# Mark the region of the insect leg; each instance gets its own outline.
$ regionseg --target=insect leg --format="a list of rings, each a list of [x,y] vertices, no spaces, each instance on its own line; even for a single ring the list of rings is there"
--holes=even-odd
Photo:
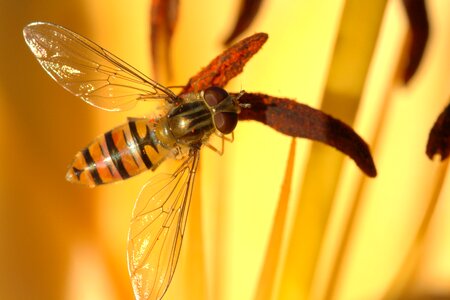
[[[217,153],[221,156],[223,155],[224,151],[224,138],[223,136],[219,136],[221,137],[221,148],[220,150],[218,149],[208,142],[206,142],[203,144],[212,150]]]
[[[231,143],[232,142],[234,141],[234,132],[231,132],[231,137],[228,136],[218,131],[217,131],[215,132],[214,133],[214,134],[222,139],[227,141]]]

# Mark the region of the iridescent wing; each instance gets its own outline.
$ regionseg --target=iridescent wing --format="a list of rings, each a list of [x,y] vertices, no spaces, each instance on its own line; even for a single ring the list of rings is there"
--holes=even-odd
[[[185,228],[199,156],[198,150],[191,150],[190,154],[174,174],[162,174],[156,176],[144,186],[135,205],[128,238],[128,268],[136,299],[161,299],[170,283],[174,273],[179,255]]]
[[[126,110],[134,106],[137,100],[144,100],[158,98],[172,102],[177,97],[173,92],[149,78],[113,54],[89,40],[61,26],[49,23],[37,22],[27,25],[23,30],[23,34],[27,44],[41,65],[54,80],[67,90],[92,105],[110,111]]]

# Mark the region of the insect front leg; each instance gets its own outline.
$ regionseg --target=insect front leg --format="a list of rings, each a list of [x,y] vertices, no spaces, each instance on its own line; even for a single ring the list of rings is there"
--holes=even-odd
[[[224,151],[224,138],[223,136],[219,136],[221,139],[221,145],[220,150],[207,141],[208,142],[204,142],[204,145],[211,149],[212,150],[217,153],[221,156],[223,155]]]

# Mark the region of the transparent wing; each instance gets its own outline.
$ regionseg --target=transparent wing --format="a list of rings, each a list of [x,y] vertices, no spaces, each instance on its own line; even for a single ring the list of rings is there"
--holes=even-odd
[[[198,150],[192,150],[189,156],[182,164],[174,174],[162,174],[156,176],[144,186],[135,205],[128,238],[128,267],[136,299],[161,299],[168,287],[174,274],[183,238],[196,170],[198,163],[199,154]]]
[[[165,99],[171,103],[176,97],[173,92],[149,78],[122,60],[93,42],[63,27],[50,23],[37,22],[27,25],[23,30],[23,34],[27,44],[41,65],[54,80],[67,90],[92,105],[103,109],[112,111],[125,110],[133,107],[137,100],[142,100],[154,98]]]

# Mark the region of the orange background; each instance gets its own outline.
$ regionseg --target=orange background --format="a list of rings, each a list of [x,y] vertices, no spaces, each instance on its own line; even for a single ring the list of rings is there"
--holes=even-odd
[[[352,126],[371,146],[379,174],[375,179],[366,179],[350,159],[344,158],[342,169],[334,164],[344,156],[306,140],[296,140],[296,157],[290,165],[293,169],[291,193],[279,202],[292,139],[256,122],[241,122],[236,129],[234,144],[227,144],[223,157],[204,149],[186,237],[177,270],[165,299],[253,299],[262,286],[271,288],[258,299],[323,299],[332,281],[336,281],[333,299],[381,299],[388,289],[405,293],[450,293],[450,177],[446,164],[428,160],[424,153],[429,130],[438,115],[448,103],[450,92],[450,4],[446,1],[428,1],[431,33],[427,50],[417,74],[408,87],[399,84],[396,72],[408,37],[407,21],[399,1],[388,1],[380,29],[372,18],[384,5],[384,1],[372,1],[369,15],[352,19],[357,13],[346,10],[345,1],[265,1],[257,18],[247,33],[268,32],[269,39],[260,52],[247,64],[244,72],[226,87],[231,91],[245,90],[292,98],[319,109],[329,93],[354,95],[362,84],[364,89],[354,106],[358,109]],[[140,188],[152,174],[148,173],[118,184],[89,189],[65,183],[64,175],[73,155],[96,136],[124,122],[126,117],[150,114],[143,104],[127,113],[108,113],[89,106],[57,86],[41,69],[24,43],[20,30],[31,21],[47,21],[62,25],[95,41],[150,76],[149,37],[149,1],[4,1],[0,2],[0,58],[0,295],[0,299],[133,299],[126,263],[126,238],[133,204]],[[165,85],[180,85],[223,50],[221,42],[232,27],[240,1],[183,0],[181,6],[172,51],[175,78]],[[277,207],[281,202],[287,205],[286,225],[275,262],[270,264],[265,252],[276,249],[269,240]],[[342,260],[336,258],[350,208],[357,201],[359,206]],[[439,200],[436,211],[418,247],[414,241],[426,208],[433,199]],[[375,40],[379,28],[374,54],[361,59],[361,68],[370,61],[367,77],[345,76],[355,72],[359,65],[338,63],[356,60]],[[323,108],[327,112],[348,122],[353,119],[346,105],[336,102]],[[263,266],[272,265],[270,281],[260,280]],[[337,261],[343,264],[338,275],[330,276]],[[408,253],[412,253],[412,265],[401,267]],[[359,48],[351,47],[354,41],[345,41],[346,35],[356,37]],[[323,159],[311,160],[310,155],[324,150]],[[333,181],[326,181],[329,170],[337,170]],[[331,210],[330,219],[327,215],[324,203],[328,203]],[[334,44],[340,42],[340,54],[336,55]],[[349,28],[339,27],[344,19]],[[366,30],[375,34],[354,34]]]

